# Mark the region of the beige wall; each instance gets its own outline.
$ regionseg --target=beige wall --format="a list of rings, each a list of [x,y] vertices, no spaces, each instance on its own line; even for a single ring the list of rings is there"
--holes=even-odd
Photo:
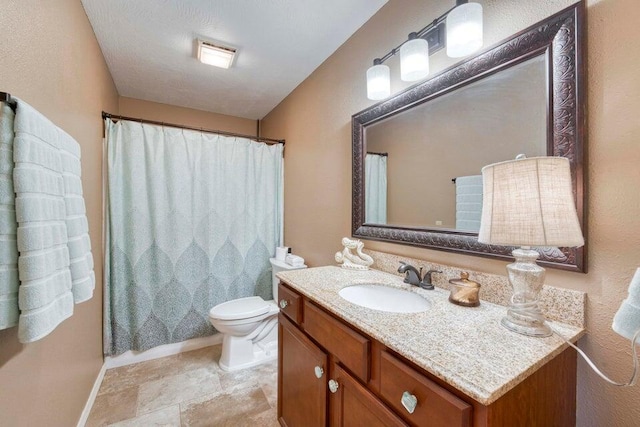
[[[76,139],[82,147],[83,184],[97,281],[93,299],[75,306],[74,315],[45,338],[32,344],[22,345],[17,342],[16,328],[0,331],[0,424],[8,426],[71,426],[76,424],[102,364],[102,328],[101,164],[102,110],[118,111],[118,96],[91,27],[79,0],[38,1],[34,0],[14,1],[2,0],[0,7],[0,90],[8,92],[28,102]]]
[[[131,98],[123,97],[119,97],[119,110],[118,114],[125,116],[145,119],[200,128],[253,135],[257,135],[257,122],[254,120],[198,110]]]
[[[611,319],[624,296],[631,276],[640,263],[640,194],[637,190],[640,180],[640,151],[638,143],[640,132],[640,82],[637,71],[640,66],[640,50],[632,48],[638,37],[637,24],[640,20],[640,8],[635,0],[589,0],[587,13],[588,107],[588,240],[589,274],[548,270],[547,283],[588,292],[588,334],[579,344],[604,370],[618,380],[626,379],[631,367],[629,343],[611,331]],[[451,1],[390,0],[382,9],[263,120],[263,135],[288,139],[285,160],[285,243],[306,259],[311,266],[334,264],[333,255],[340,247],[340,238],[351,234],[351,163],[350,116],[372,104],[366,97],[365,73],[373,58],[380,56],[406,38],[409,32],[421,27],[451,6]],[[640,387],[617,389],[607,385],[580,361],[578,382],[578,426],[632,426],[640,419]],[[571,4],[573,0],[480,0],[485,10],[485,43],[489,45]],[[365,245],[373,249],[504,275],[504,262],[392,244],[369,241]],[[392,70],[392,93],[401,89],[398,62],[394,57],[389,63]],[[441,51],[431,58],[432,71],[440,70],[451,63]]]

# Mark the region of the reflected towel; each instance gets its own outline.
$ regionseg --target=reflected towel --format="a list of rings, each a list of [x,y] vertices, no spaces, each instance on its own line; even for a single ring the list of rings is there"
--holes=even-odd
[[[17,242],[20,255],[18,262],[19,275],[21,283],[19,289],[19,305],[21,312],[19,320],[18,337],[21,342],[32,342],[45,336],[73,313],[73,304],[85,301],[92,296],[95,282],[80,175],[80,148],[76,141],[23,101],[19,100],[15,121],[14,159],[15,163],[13,176],[16,195]]]
[[[456,229],[468,231],[479,231],[481,218],[483,188],[482,175],[474,175],[472,176],[464,176],[456,178],[455,184],[456,186]]]

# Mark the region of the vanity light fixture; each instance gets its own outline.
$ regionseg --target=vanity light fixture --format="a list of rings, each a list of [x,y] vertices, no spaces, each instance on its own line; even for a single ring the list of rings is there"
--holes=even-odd
[[[417,33],[413,32],[409,35],[409,40],[402,45],[400,49],[401,73],[401,79],[404,81],[415,81],[425,78],[429,73],[429,45],[427,40],[417,37]]]
[[[374,65],[367,70],[367,95],[370,100],[381,100],[387,98],[390,94],[390,70],[388,66],[381,63],[380,59],[374,60]]]
[[[447,56],[454,58],[464,57],[473,53],[482,47],[483,41],[483,25],[482,6],[477,3],[460,4],[449,13],[446,18],[447,36]]]
[[[236,52],[236,49],[228,47],[220,46],[210,42],[198,39],[197,59],[202,63],[226,69],[230,68],[234,60]]]
[[[436,52],[445,46],[445,28],[446,32],[447,55],[453,58],[463,57],[473,53],[482,47],[483,37],[482,7],[479,3],[471,2],[467,0],[455,0],[457,5],[430,23],[419,31],[410,33],[407,40],[380,58],[374,59],[373,64],[367,71],[367,97],[372,100],[379,100],[387,98],[390,94],[390,69],[383,63],[389,58],[399,53],[401,65],[401,80],[406,81],[415,81],[426,78],[429,73],[429,55]]]

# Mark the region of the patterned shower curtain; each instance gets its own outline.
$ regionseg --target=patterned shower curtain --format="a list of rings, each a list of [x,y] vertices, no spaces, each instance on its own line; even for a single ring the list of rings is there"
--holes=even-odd
[[[387,224],[387,156],[371,153],[367,153],[365,157],[365,222],[373,224]]]
[[[106,200],[104,349],[106,355],[116,355],[129,350],[145,350],[156,346],[211,334],[215,332],[208,319],[208,310],[218,303],[241,297],[258,295],[266,299],[272,298],[269,258],[280,243],[282,230],[283,145],[269,145],[245,139],[126,121],[113,122],[107,118],[106,158],[107,182]]]

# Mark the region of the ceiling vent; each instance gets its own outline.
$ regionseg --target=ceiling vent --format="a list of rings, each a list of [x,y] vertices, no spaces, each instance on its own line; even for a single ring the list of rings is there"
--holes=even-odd
[[[197,57],[202,63],[226,69],[230,68],[234,60],[236,52],[236,49],[217,45],[210,42],[198,39],[198,44]]]

